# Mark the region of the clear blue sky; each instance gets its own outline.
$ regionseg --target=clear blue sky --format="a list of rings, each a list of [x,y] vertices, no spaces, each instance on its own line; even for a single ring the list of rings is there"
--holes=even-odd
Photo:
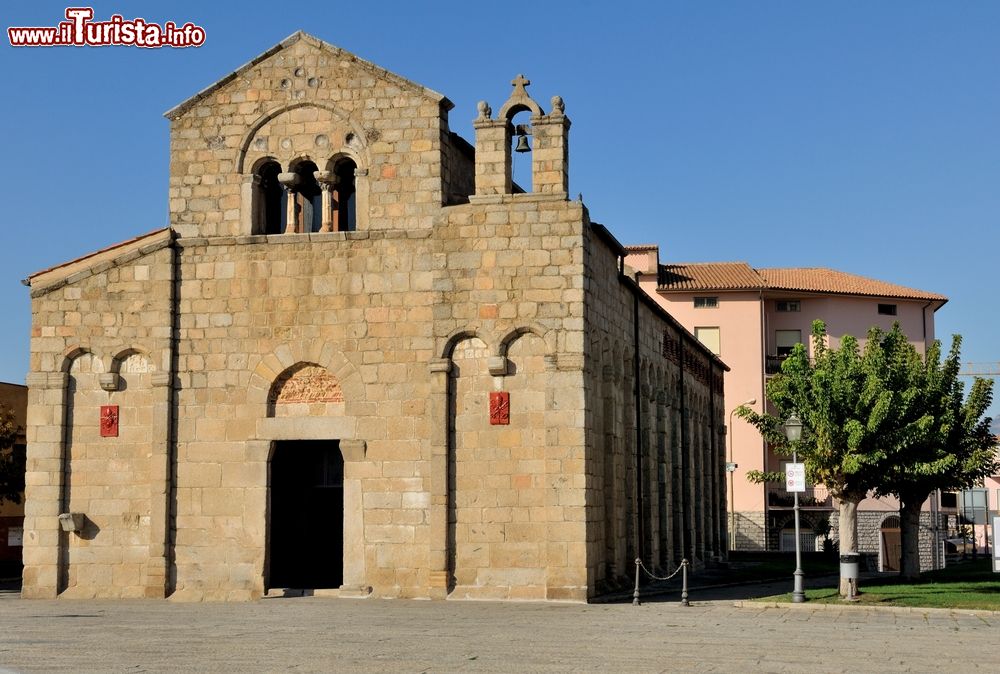
[[[963,334],[965,361],[1000,361],[1000,313],[996,280],[1000,239],[1000,3],[987,1],[695,2],[436,3],[432,2],[119,2],[94,2],[97,20],[115,13],[159,23],[192,21],[208,31],[202,48],[143,50],[131,47],[23,49],[0,46],[3,236],[0,248],[0,380],[23,382],[27,367],[30,308],[27,289],[18,282],[34,271],[167,224],[168,123],[162,113],[300,28],[446,95],[455,103],[451,127],[470,140],[478,99],[501,105],[517,72],[532,79],[531,93],[546,107],[553,93],[563,96],[571,121],[571,193],[582,193],[594,219],[607,224],[624,243],[658,243],[667,261],[745,260],[754,266],[826,266],[945,294],[952,299],[937,315],[937,335]],[[6,5],[3,26],[50,26],[62,19],[65,3],[36,2]]]

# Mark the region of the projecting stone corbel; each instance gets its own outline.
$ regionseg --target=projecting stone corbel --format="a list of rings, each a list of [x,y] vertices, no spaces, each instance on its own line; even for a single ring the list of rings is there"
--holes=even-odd
[[[345,461],[354,462],[359,462],[365,460],[366,452],[366,441],[362,440],[349,440],[345,439],[340,441],[340,449]]]
[[[113,392],[119,390],[120,384],[120,375],[117,373],[101,373],[99,376],[99,384],[102,389],[109,392]]]
[[[493,376],[506,376],[508,373],[508,359],[504,356],[493,356],[488,358],[488,367],[489,373]]]

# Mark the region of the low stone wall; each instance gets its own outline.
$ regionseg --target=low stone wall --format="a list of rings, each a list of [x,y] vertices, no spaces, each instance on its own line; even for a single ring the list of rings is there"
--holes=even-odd
[[[887,518],[900,516],[898,511],[858,511],[858,552],[874,558],[873,570],[883,570],[881,535],[881,528]],[[934,523],[931,512],[922,512],[920,516],[919,537],[920,572],[930,571],[935,568],[934,552],[935,538]],[[939,515],[936,539],[939,547],[947,534],[947,516]],[[831,516],[831,539],[838,541],[839,516],[835,511]],[[938,553],[937,568],[943,568],[945,563],[943,551]]]
[[[764,512],[737,512],[735,516],[735,544],[732,548],[737,551],[760,551],[766,549],[765,543],[766,539],[766,516]]]

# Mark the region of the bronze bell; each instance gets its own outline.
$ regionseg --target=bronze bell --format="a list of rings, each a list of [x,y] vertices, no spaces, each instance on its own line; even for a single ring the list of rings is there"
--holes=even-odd
[[[527,136],[524,132],[520,132],[517,138],[517,142],[515,148],[515,152],[523,153],[530,152],[531,148],[528,142]]]

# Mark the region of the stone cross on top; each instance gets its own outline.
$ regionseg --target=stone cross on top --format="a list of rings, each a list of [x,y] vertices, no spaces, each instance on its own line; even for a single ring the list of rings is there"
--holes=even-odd
[[[516,78],[510,82],[515,87],[514,96],[520,96],[518,95],[528,96],[525,87],[531,84],[531,81],[523,76],[523,74],[518,74]]]

